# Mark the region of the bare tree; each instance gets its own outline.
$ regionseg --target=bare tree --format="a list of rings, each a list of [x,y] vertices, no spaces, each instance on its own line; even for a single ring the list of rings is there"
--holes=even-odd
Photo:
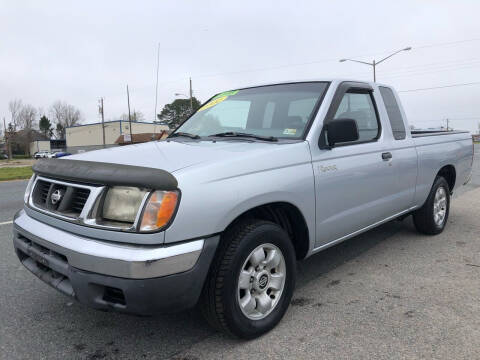
[[[22,101],[21,99],[15,99],[11,101],[10,101],[8,105],[11,116],[11,120],[10,122],[12,125],[15,132],[18,125],[18,122],[19,116],[23,106]]]
[[[131,114],[131,120],[134,121],[144,121],[145,119],[145,118],[144,114],[140,111],[136,111],[134,110]],[[129,118],[128,114],[124,113],[120,116],[120,120],[124,120],[128,122]]]
[[[15,137],[15,142],[23,147],[25,155],[30,155],[30,144],[34,139],[34,128],[36,125],[36,120],[37,112],[36,108],[28,104],[24,104],[21,108],[20,112],[18,116],[17,125],[17,131],[19,127],[21,130],[16,132]]]
[[[25,130],[30,130],[34,128],[36,124],[36,120],[37,110],[31,105],[27,104],[23,106],[22,107],[18,117],[17,126],[18,126]]]
[[[76,125],[80,123],[82,119],[82,115],[79,109],[78,109],[72,105],[65,102],[60,101],[56,101],[50,108],[50,114],[53,119],[55,123],[60,124],[63,128],[70,127]]]

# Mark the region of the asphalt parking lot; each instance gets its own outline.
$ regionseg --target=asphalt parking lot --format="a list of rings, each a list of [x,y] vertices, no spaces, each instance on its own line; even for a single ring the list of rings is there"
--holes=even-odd
[[[432,237],[416,234],[410,219],[391,222],[325,251],[299,264],[298,284],[290,309],[278,327],[261,338],[248,342],[232,339],[211,330],[196,311],[147,318],[95,311],[73,302],[41,282],[23,268],[14,254],[11,242],[11,219],[15,211],[22,206],[25,181],[0,182],[0,328],[0,359],[42,358],[47,359],[130,359],[134,358],[179,359],[267,359],[271,358],[360,359],[392,359],[419,358],[470,359],[480,357],[480,198],[480,150],[478,146],[472,181],[455,194],[447,228],[442,234]]]

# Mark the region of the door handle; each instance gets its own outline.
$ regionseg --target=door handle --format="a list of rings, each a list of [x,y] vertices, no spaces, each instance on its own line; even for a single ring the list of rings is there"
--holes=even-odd
[[[384,161],[388,161],[388,160],[392,159],[392,155],[391,152],[385,152],[383,153],[382,154],[382,158]]]

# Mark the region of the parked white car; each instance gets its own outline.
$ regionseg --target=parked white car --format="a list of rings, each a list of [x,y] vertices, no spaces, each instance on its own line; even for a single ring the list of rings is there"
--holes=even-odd
[[[59,152],[57,151],[53,152],[47,152],[45,157],[48,158],[55,158],[57,153]]]
[[[51,152],[45,151],[38,151],[40,152],[36,152],[33,157],[36,159],[43,158],[47,158],[50,153]]]

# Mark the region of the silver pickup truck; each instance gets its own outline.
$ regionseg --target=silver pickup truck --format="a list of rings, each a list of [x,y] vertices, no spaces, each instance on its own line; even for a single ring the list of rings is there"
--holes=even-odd
[[[25,207],[14,216],[14,241],[15,252],[24,266],[42,280],[63,293],[93,308],[140,314],[177,311],[198,305],[210,323],[218,329],[243,338],[253,338],[271,329],[281,320],[289,305],[295,285],[296,262],[390,220],[411,215],[419,232],[430,235],[441,233],[447,222],[452,191],[469,180],[473,158],[472,138],[467,132],[411,132],[395,91],[389,86],[357,81],[318,80],[274,84],[227,91],[214,96],[171,134],[167,140],[83,153],[62,159],[41,160],[36,164],[25,194]]]

